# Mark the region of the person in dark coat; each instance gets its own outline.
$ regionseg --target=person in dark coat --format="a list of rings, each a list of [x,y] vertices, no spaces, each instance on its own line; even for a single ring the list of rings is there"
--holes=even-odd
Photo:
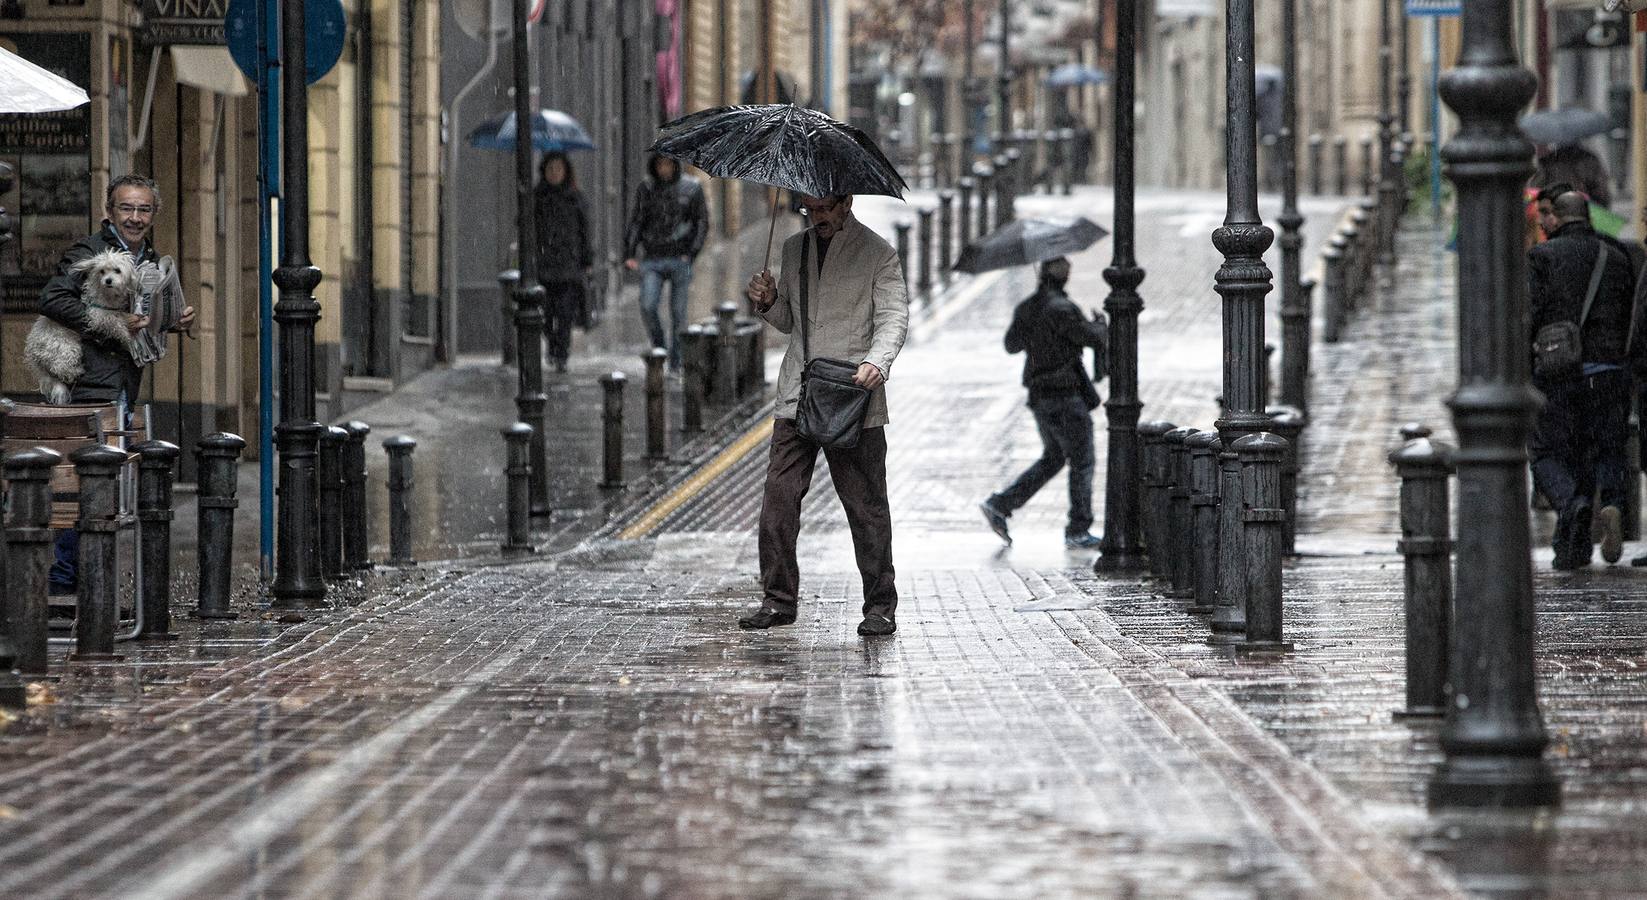
[[[137,402],[143,373],[126,347],[86,335],[86,317],[82,289],[85,273],[73,271],[78,263],[109,249],[126,251],[138,263],[159,261],[150,239],[154,219],[162,204],[155,182],[142,176],[124,175],[112,181],[106,192],[105,218],[98,231],[79,240],[62,255],[54,274],[43,287],[38,305],[39,313],[83,335],[81,345],[84,373],[70,388],[71,403]],[[57,532],[54,562],[49,577],[52,594],[73,594],[77,586],[78,532],[70,529]],[[128,326],[134,334],[149,324],[147,317],[128,313]],[[176,330],[183,331],[191,326],[195,313],[192,307],[184,308]]]
[[[1591,555],[1592,498],[1599,491],[1600,512],[1594,516],[1602,528],[1602,559],[1615,563],[1622,553],[1622,514],[1627,486],[1626,444],[1631,393],[1629,342],[1634,287],[1629,256],[1612,243],[1601,240],[1589,223],[1588,201],[1582,194],[1572,190],[1553,199],[1540,197],[1541,212],[1554,227],[1549,239],[1528,252],[1528,285],[1532,336],[1551,323],[1580,321],[1581,369],[1570,376],[1534,375],[1534,385],[1546,397],[1530,445],[1534,483],[1559,516],[1552,543],[1556,569],[1572,569],[1588,565]],[[1587,315],[1582,311],[1599,258],[1603,272]]]
[[[593,261],[587,203],[577,186],[574,170],[564,153],[552,152],[545,155],[540,166],[540,180],[535,189],[534,204],[538,245],[536,259],[539,280],[545,289],[545,330],[550,358],[556,372],[566,372],[573,326],[587,323],[586,294],[587,280]]]
[[[1085,347],[1098,348],[1101,356],[1107,348],[1107,324],[1099,313],[1089,320],[1063,290],[1070,275],[1070,263],[1062,257],[1042,263],[1038,290],[1018,305],[1003,343],[1008,353],[1026,352],[1022,379],[1043,445],[1043,455],[1006,488],[979,504],[987,523],[1009,546],[1011,542],[1006,520],[1068,464],[1069,513],[1065,529],[1065,546],[1082,549],[1096,548],[1101,540],[1091,534],[1094,445],[1091,412],[1100,404],[1099,395],[1082,360]]]
[[[688,302],[693,262],[703,248],[709,232],[707,205],[702,187],[695,178],[681,174],[676,160],[654,154],[649,161],[649,177],[638,189],[626,231],[626,267],[642,273],[641,310],[654,347],[667,347],[671,369],[678,371],[681,363],[680,336],[687,326]],[[664,279],[670,284],[671,332],[665,332],[659,312]]]

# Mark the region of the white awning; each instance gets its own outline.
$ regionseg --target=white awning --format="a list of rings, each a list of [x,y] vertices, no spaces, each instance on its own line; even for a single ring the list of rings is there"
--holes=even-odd
[[[180,45],[170,46],[176,82],[220,94],[237,97],[246,96],[250,91],[247,81],[234,62],[226,46]]]

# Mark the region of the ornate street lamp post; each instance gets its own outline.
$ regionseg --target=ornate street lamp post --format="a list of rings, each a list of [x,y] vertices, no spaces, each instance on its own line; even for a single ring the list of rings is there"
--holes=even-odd
[[[545,290],[536,278],[536,237],[532,183],[533,175],[532,116],[529,71],[528,28],[528,0],[515,0],[513,7],[513,76],[515,93],[517,205],[518,244],[521,276],[515,288],[518,390],[516,401],[518,419],[533,428],[529,446],[531,465],[529,480],[530,511],[534,517],[550,514],[545,433],[547,397],[543,388],[542,342]]]
[[[1010,41],[1010,8],[1011,0],[1000,0],[998,15],[1000,20],[1000,35],[998,85],[998,105],[997,150],[1004,149],[1005,141],[1011,130],[1010,94],[1011,90],[1011,71],[1009,45]]]
[[[314,335],[321,308],[312,295],[323,277],[309,257],[308,109],[306,68],[305,3],[282,2],[281,78],[282,176],[284,187],[281,214],[283,246],[281,264],[271,275],[280,293],[272,314],[278,325],[278,352],[281,374],[278,424],[274,430],[279,459],[276,572],[271,588],[273,609],[297,609],[321,604],[326,594],[318,550],[317,457],[322,425],[316,421]]]
[[[1535,77],[1517,62],[1511,1],[1464,0],[1459,64],[1441,79],[1440,93],[1460,120],[1460,130],[1441,152],[1457,194],[1457,284],[1459,328],[1459,386],[1451,401],[1459,448],[1456,455],[1458,494],[1469,515],[1460,517],[1456,545],[1454,636],[1449,663],[1450,696],[1440,741],[1445,757],[1428,787],[1431,806],[1533,806],[1558,804],[1561,788],[1542,756],[1547,740],[1536,698],[1534,663],[1534,621],[1525,442],[1538,404],[1529,386],[1522,187],[1532,172],[1532,147],[1517,128],[1516,117],[1536,92]]]
[[[1227,0],[1226,86],[1227,108],[1226,149],[1227,212],[1224,224],[1213,233],[1212,242],[1225,258],[1215,277],[1215,290],[1222,296],[1224,412],[1216,424],[1227,456],[1235,453],[1237,440],[1266,431],[1271,419],[1265,413],[1265,297],[1270,292],[1272,276],[1262,257],[1274,240],[1273,232],[1261,222],[1257,202],[1256,91],[1254,64],[1254,0]],[[1249,550],[1239,529],[1221,535],[1221,558],[1227,561],[1245,559]],[[1248,579],[1234,579],[1239,596],[1219,599],[1239,609],[1273,598],[1250,597]],[[1268,570],[1270,561],[1248,560],[1249,571]],[[1225,496],[1223,503],[1242,503],[1241,498]]]
[[[1146,274],[1134,258],[1134,115],[1137,0],[1118,0],[1116,23],[1117,50],[1114,65],[1113,140],[1114,228],[1112,264],[1103,273],[1112,290],[1104,303],[1110,318],[1110,397],[1106,405],[1108,420],[1108,445],[1103,540],[1094,570],[1102,572],[1136,571],[1144,566],[1140,544],[1139,451],[1137,428],[1142,405],[1138,396],[1138,319],[1144,304],[1137,291]]]
[[[1380,70],[1379,155],[1377,163],[1379,211],[1374,229],[1379,262],[1386,264],[1393,263],[1396,208],[1397,174],[1392,161],[1396,138],[1396,119],[1393,94],[1392,4],[1396,0],[1379,0],[1380,26],[1379,66]]]
[[[1283,206],[1278,221],[1282,229],[1280,240],[1282,251],[1282,363],[1281,402],[1302,411],[1306,408],[1310,333],[1310,309],[1301,287],[1301,251],[1303,240],[1300,232],[1304,221],[1298,209],[1297,146],[1298,91],[1297,0],[1282,0],[1283,83],[1282,120],[1279,147],[1282,174]]]

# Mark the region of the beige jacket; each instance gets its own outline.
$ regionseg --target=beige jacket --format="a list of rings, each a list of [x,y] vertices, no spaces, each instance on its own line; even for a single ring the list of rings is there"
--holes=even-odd
[[[800,327],[800,278],[802,241],[813,241],[809,252],[808,341],[811,357],[874,363],[888,380],[891,366],[901,349],[908,331],[908,296],[904,276],[895,250],[884,240],[849,214],[841,231],[833,239],[819,274],[817,247],[810,229],[788,238],[782,248],[776,301],[761,317],[791,338],[780,369],[775,418],[795,418],[804,363]],[[879,427],[889,422],[884,385],[873,391],[863,427]]]

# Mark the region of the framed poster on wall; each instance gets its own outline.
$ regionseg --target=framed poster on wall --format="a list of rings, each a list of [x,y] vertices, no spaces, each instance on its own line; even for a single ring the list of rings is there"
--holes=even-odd
[[[92,123],[90,103],[71,110],[51,113],[0,115],[0,160],[12,166],[17,176],[13,189],[0,201],[13,215],[14,239],[0,249],[0,284],[4,285],[3,306],[5,312],[33,312],[40,291],[52,273],[59,257],[73,242],[89,233],[101,210],[91,196],[90,161]],[[90,84],[90,35],[83,33],[0,34],[1,46],[85,88]]]

